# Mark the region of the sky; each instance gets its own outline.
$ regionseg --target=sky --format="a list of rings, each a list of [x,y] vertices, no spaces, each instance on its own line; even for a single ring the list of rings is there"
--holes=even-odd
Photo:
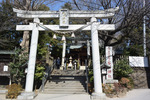
[[[57,11],[62,8],[60,7],[62,6],[67,2],[72,0],[57,0],[60,2],[56,2],[52,4],[50,4],[48,5],[50,9],[50,10]],[[0,0],[1,3],[3,1],[1,0]]]
[[[67,2],[72,0],[60,0],[60,2],[57,2],[49,5],[50,10],[59,11],[57,10],[61,9],[61,5],[62,6]]]

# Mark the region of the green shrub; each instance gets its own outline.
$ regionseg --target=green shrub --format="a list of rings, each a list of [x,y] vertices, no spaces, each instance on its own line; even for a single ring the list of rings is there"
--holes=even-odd
[[[119,60],[114,66],[114,77],[120,80],[122,77],[129,77],[129,73],[130,75],[133,71],[133,70],[129,65],[127,59],[124,58],[124,59]]]
[[[11,99],[16,99],[19,94],[20,94],[22,90],[22,86],[21,85],[13,84],[8,86],[7,85],[8,91],[7,95],[6,93],[6,98]]]
[[[26,53],[22,53],[24,49],[16,49],[15,52],[15,54],[11,55],[11,57],[13,60],[13,61],[9,63],[10,73],[11,78],[12,82],[19,84],[21,84],[25,82],[25,78],[26,74],[25,73],[25,69],[27,66],[28,54]]]

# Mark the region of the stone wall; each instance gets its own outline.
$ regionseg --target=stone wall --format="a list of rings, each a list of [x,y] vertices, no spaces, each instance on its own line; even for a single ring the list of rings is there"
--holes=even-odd
[[[138,89],[139,88],[150,88],[150,68],[133,68],[134,72],[130,75],[133,80],[134,84],[134,88]]]

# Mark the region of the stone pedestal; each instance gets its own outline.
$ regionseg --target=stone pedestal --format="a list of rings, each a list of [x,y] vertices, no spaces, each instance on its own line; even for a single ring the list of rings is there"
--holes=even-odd
[[[80,70],[86,70],[86,66],[80,66]]]
[[[104,83],[109,84],[118,83],[118,80],[110,79],[108,79],[104,81],[106,82]]]
[[[91,98],[91,100],[106,100],[107,98],[105,94],[103,93],[92,93]]]
[[[18,96],[17,99],[18,100],[33,100],[35,96],[36,96],[34,92],[22,92],[24,93],[20,93],[22,94]]]
[[[63,70],[65,68],[62,66],[61,65],[60,70]]]

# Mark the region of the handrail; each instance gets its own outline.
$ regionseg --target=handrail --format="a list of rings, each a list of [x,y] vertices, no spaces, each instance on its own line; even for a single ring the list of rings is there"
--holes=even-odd
[[[50,70],[46,70],[42,79],[42,84],[40,90],[41,91],[43,92],[44,88],[44,86],[50,73]]]
[[[86,72],[86,91],[88,94],[88,80],[89,82],[88,77],[88,69],[87,60],[85,60]]]
[[[53,67],[48,67],[50,66],[45,67],[47,68],[45,71],[44,75],[42,79],[42,83],[41,87],[39,91],[39,92],[43,91],[42,92],[44,91],[44,87],[47,81],[47,80],[52,72],[54,68],[54,64],[53,62]]]

